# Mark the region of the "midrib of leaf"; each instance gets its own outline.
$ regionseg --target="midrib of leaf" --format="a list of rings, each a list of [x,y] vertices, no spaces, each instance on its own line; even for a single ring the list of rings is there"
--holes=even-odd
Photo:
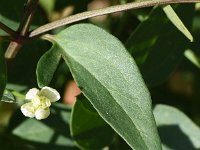
[[[109,93],[115,92],[121,96],[127,99],[138,99],[132,95],[128,94],[131,92],[127,92],[125,96],[125,94],[120,94],[122,93],[118,92],[118,90],[113,87],[107,86],[109,85],[105,83],[105,85],[101,84],[105,89],[108,89]],[[114,69],[119,71],[125,81],[126,81],[127,85],[129,85],[129,83],[125,77],[124,76],[120,69],[115,66],[110,60],[105,58],[106,57],[100,57],[106,60],[104,61],[108,64],[106,66],[110,65],[110,67],[111,65],[113,69],[114,67]],[[91,75],[95,78],[95,75],[93,74],[91,74],[91,71],[86,68],[77,61],[76,62],[74,58],[73,60],[83,67],[83,68],[89,72],[90,72]],[[137,103],[133,103],[138,107],[138,110],[139,108],[142,113],[143,111],[141,110],[144,110],[140,108]],[[62,50],[63,51],[64,51],[58,43],[57,43]],[[100,53],[94,52],[97,53],[99,55],[104,56],[100,54]],[[76,57],[79,58],[77,57],[82,58],[84,58],[80,56]],[[89,60],[94,60],[95,62],[95,59],[91,59]],[[98,79],[99,83],[102,83],[99,81]],[[69,54],[68,57],[70,57]],[[96,77],[98,77],[97,75]]]
[[[113,64],[113,60],[105,58],[103,54],[102,56],[102,54],[97,52],[98,51],[92,51],[98,55],[96,56],[101,56],[101,59],[104,59],[107,64],[106,66],[112,66],[112,68],[116,69],[114,70],[119,70],[117,71],[121,74],[121,78],[122,76],[124,80],[122,81],[126,81],[127,85],[131,85],[127,79],[127,77],[125,77],[119,68],[114,65],[116,64]],[[134,92],[129,90],[131,89],[125,89],[129,92],[126,92],[125,94],[130,96],[130,98],[127,97],[128,96],[123,95],[123,97],[126,97],[128,98],[126,99],[132,99],[134,97],[135,100],[137,98],[133,95],[131,95],[129,94]],[[80,46],[85,47],[84,43],[83,43],[79,41],[73,41],[73,43],[77,43],[75,44]],[[116,88],[109,86],[111,87],[107,86],[103,86],[106,87],[108,89],[110,89],[112,91],[119,91],[114,89]],[[80,56],[76,56],[76,58],[81,58],[85,59],[85,58],[79,55]],[[91,59],[91,58],[89,59],[95,62],[97,61],[95,59]],[[132,60],[134,58],[130,57],[128,58]],[[84,31],[80,30],[80,31],[84,33]],[[62,46],[57,43],[60,46],[58,47],[62,47]],[[104,41],[108,43],[110,42],[106,41]],[[117,93],[121,95],[119,92]],[[88,57],[87,60],[89,60]],[[62,48],[61,49],[64,51]],[[93,76],[95,76],[94,74]],[[124,90],[123,92],[125,92]]]
[[[102,87],[104,87],[109,94],[112,98],[113,99],[115,99],[109,90],[107,90],[106,86],[101,83],[97,78],[95,78],[95,75],[91,74],[91,72],[77,61],[72,57],[66,53],[65,52],[65,51],[59,43],[57,43],[60,48],[63,51],[61,52],[66,54],[62,54],[63,58],[66,62],[68,64],[69,68],[72,71],[70,72],[73,72],[72,69],[68,61],[69,58],[80,65],[81,66],[99,83]],[[137,132],[140,136],[140,140],[141,140],[143,144],[140,144],[146,147],[144,148],[147,149],[148,149],[148,147],[145,142],[144,143],[143,137],[140,132],[137,131],[140,131],[135,125],[133,122],[134,122],[127,113],[117,101],[112,101],[117,104],[120,109],[124,112],[133,126]],[[89,97],[84,93],[84,88],[82,91],[86,98],[89,99],[94,107],[101,116],[116,132],[126,140],[126,138],[114,128],[113,128],[111,123],[108,122],[110,121],[108,121],[97,107],[95,107]],[[98,91],[93,89],[97,87],[93,87],[92,91],[95,93],[95,91]],[[73,74],[73,73],[72,74],[73,77],[76,81],[76,77]],[[130,145],[132,144],[129,144],[129,141],[127,141],[129,145],[133,148],[135,148]],[[96,98],[100,100],[98,101],[101,101],[98,97]],[[63,56],[66,55],[67,55],[67,57]],[[84,80],[83,77],[82,79]],[[117,93],[119,94],[118,91]],[[140,108],[138,105],[137,106]],[[125,95],[124,97],[126,97]],[[130,99],[129,97],[128,99]]]

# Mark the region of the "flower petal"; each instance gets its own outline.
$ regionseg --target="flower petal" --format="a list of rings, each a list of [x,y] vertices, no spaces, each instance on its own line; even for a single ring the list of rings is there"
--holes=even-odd
[[[39,94],[40,96],[44,96],[50,100],[52,102],[54,102],[60,99],[60,95],[55,89],[48,87],[43,87],[40,92]]]
[[[27,117],[33,118],[35,116],[35,112],[32,102],[28,102],[30,103],[26,103],[21,106],[21,112]]]
[[[35,112],[35,118],[39,120],[44,119],[46,119],[50,114],[50,109],[48,108],[42,109],[44,108],[38,108]]]
[[[31,100],[36,96],[38,95],[39,91],[37,88],[33,88],[29,90],[26,94],[25,100],[26,99]]]

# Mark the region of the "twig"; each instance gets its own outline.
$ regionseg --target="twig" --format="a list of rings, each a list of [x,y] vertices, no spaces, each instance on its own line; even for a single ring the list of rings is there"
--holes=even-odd
[[[18,30],[18,33],[19,31],[21,36],[26,36],[28,34],[29,28],[32,22],[33,16],[36,10],[38,3],[39,0],[28,0],[27,4],[26,5],[24,16],[21,22],[20,26]]]
[[[200,2],[200,0],[149,0],[151,1],[136,2],[128,3],[126,4],[113,6],[97,10],[88,11],[74,15],[70,16],[60,20],[49,23],[38,28],[32,31],[29,36],[30,38],[38,36],[43,34],[51,30],[68,24],[82,20],[89,18],[113,13],[128,10],[154,6],[159,5],[163,5],[177,3],[196,3]]]
[[[10,59],[15,57],[22,45],[24,41],[25,41],[29,31],[30,26],[32,22],[32,19],[38,4],[38,0],[28,0],[28,2],[27,2],[23,18],[18,29],[18,31],[19,35],[15,38],[15,41],[11,41],[7,49],[5,54],[5,58]]]

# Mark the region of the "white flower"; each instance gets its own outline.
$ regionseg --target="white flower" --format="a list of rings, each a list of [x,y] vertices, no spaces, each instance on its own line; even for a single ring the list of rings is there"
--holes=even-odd
[[[60,95],[55,89],[48,87],[43,87],[40,91],[36,88],[33,88],[28,91],[26,95],[26,99],[30,101],[31,102],[26,103],[21,106],[21,110],[23,114],[27,117],[34,118],[34,117],[39,120],[47,118],[50,114],[50,110],[49,107],[50,107],[52,102],[55,102],[59,100],[60,99]]]
[[[44,119],[46,119],[50,114],[50,109],[48,107],[44,109],[40,108],[38,108],[35,112],[35,118],[39,120]]]
[[[27,103],[21,106],[21,110],[23,114],[27,117],[33,118],[35,116],[34,112],[35,114],[35,110],[33,106],[32,108],[32,103],[30,102],[28,103]]]

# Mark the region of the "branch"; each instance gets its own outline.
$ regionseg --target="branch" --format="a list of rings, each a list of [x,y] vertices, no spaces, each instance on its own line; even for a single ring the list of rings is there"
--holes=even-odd
[[[49,31],[62,26],[67,25],[71,23],[75,22],[89,18],[113,13],[128,10],[154,6],[159,5],[171,4],[178,3],[195,3],[200,2],[200,0],[148,0],[150,1],[134,2],[128,3],[126,4],[113,6],[97,10],[88,11],[70,16],[57,21],[52,22],[42,26],[34,30],[30,33],[29,37],[35,37],[43,34]]]
[[[25,8],[25,12],[19,28],[18,31],[18,33],[19,31],[21,36],[26,36],[28,33],[30,26],[32,22],[33,16],[36,10],[38,3],[39,0],[28,0],[28,1]]]
[[[29,29],[32,22],[33,16],[36,10],[38,3],[39,0],[28,0],[28,2],[27,2],[25,10],[24,15],[21,22],[17,32],[20,34],[15,38],[15,41],[11,41],[7,49],[5,54],[5,58],[10,59],[15,57],[22,45],[25,40],[27,35],[28,35]]]

